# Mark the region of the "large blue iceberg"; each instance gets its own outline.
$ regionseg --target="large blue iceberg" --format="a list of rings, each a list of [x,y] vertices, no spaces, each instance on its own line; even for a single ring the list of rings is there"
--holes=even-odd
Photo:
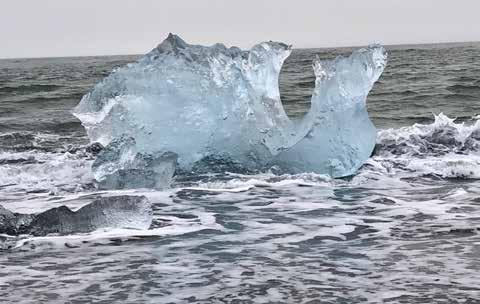
[[[188,172],[208,164],[214,171],[216,164],[222,163],[249,170],[264,170],[274,166],[281,168],[283,172],[314,172],[339,177],[353,174],[370,155],[375,145],[376,131],[368,116],[366,109],[366,96],[386,66],[386,51],[380,46],[373,46],[353,52],[350,57],[340,57],[332,61],[315,60],[313,65],[316,77],[316,86],[312,97],[310,110],[300,122],[291,121],[284,111],[280,98],[278,79],[283,62],[290,55],[291,47],[285,44],[276,42],[263,42],[246,51],[234,47],[228,48],[221,44],[210,46],[190,45],[177,36],[170,34],[166,40],[136,62],[118,69],[95,86],[91,92],[84,96],[74,112],[86,129],[90,140],[106,146],[113,141],[131,137],[136,146],[134,150],[143,155],[160,155],[164,153],[176,153],[178,169]],[[97,161],[96,167],[103,166]]]

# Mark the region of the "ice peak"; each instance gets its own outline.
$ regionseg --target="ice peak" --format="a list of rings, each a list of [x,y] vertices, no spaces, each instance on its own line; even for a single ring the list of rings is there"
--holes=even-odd
[[[169,33],[166,39],[155,48],[161,53],[167,53],[169,52],[178,53],[179,49],[184,49],[188,46],[186,42],[177,35],[170,33]]]

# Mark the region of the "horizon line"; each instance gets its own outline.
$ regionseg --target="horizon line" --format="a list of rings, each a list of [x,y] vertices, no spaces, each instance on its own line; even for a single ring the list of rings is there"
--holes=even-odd
[[[132,53],[130,54],[107,54],[85,55],[70,55],[50,56],[28,57],[0,57],[0,60],[8,60],[31,59],[39,59],[74,58],[102,57],[129,56],[140,56],[146,53],[138,53],[136,54]],[[425,46],[429,45],[460,44],[469,44],[480,43],[480,41],[475,40],[471,41],[459,41],[437,42],[415,43],[404,43],[384,44],[380,44],[387,48],[391,47],[408,46]],[[365,47],[370,44],[366,44],[364,45],[349,45],[333,46],[311,47],[305,47],[293,48],[293,50],[308,49],[344,49]],[[251,48],[247,48],[243,50],[247,50]]]

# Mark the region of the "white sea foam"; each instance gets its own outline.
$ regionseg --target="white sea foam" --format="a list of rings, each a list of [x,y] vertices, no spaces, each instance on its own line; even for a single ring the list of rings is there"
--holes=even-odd
[[[455,119],[450,118],[443,114],[438,114],[432,124],[416,124],[412,126],[395,129],[382,130],[378,133],[376,154],[367,164],[376,169],[383,174],[395,174],[408,172],[408,176],[434,175],[445,178],[480,179],[480,131],[480,121],[474,120],[469,123],[455,123]]]
[[[30,152],[0,152],[0,159],[9,160],[26,160],[28,161],[16,163],[12,162],[0,166],[0,186],[5,185],[11,185],[6,187],[6,191],[13,191],[24,190],[28,191],[37,190],[43,190],[55,192],[59,190],[74,191],[81,191],[84,184],[92,183],[93,177],[90,169],[91,161],[86,159],[84,155],[73,154],[68,152],[61,153],[29,151]]]

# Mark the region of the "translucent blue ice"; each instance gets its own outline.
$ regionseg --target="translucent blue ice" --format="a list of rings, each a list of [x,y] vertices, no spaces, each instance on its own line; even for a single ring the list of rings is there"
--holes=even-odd
[[[141,188],[149,188],[162,189],[167,188],[170,184],[176,169],[177,157],[176,153],[159,151],[148,153],[141,153],[137,151],[135,139],[130,137],[122,136],[112,140],[97,156],[92,166],[92,171],[100,189],[118,189]]]
[[[136,152],[149,154],[171,151],[177,154],[179,169],[188,171],[205,161],[218,160],[251,170],[264,170],[275,164],[288,172],[306,172],[327,173],[337,177],[353,174],[371,154],[375,143],[376,131],[368,116],[366,109],[366,96],[382,72],[386,62],[386,54],[382,47],[374,46],[354,52],[350,57],[337,59],[331,62],[314,61],[316,84],[310,111],[299,124],[291,121],[286,114],[280,100],[278,77],[283,63],[292,50],[287,44],[273,42],[263,42],[244,52],[236,47],[226,48],[222,43],[208,47],[188,44],[175,35],[169,35],[164,42],[136,62],[118,69],[102,81],[88,94],[84,96],[73,112],[83,123],[92,142],[99,142],[107,146],[112,140],[124,137],[134,139]]]
[[[290,172],[312,172],[328,174],[333,177],[340,177],[354,174],[370,156],[374,148],[376,139],[376,130],[368,115],[366,104],[367,95],[385,68],[387,56],[383,47],[376,45],[355,51],[348,57],[339,57],[332,61],[322,61],[317,58],[313,66],[316,78],[315,87],[311,101],[311,108],[301,122],[301,128],[309,128],[309,133],[296,144],[278,155],[274,162],[280,165]]]

